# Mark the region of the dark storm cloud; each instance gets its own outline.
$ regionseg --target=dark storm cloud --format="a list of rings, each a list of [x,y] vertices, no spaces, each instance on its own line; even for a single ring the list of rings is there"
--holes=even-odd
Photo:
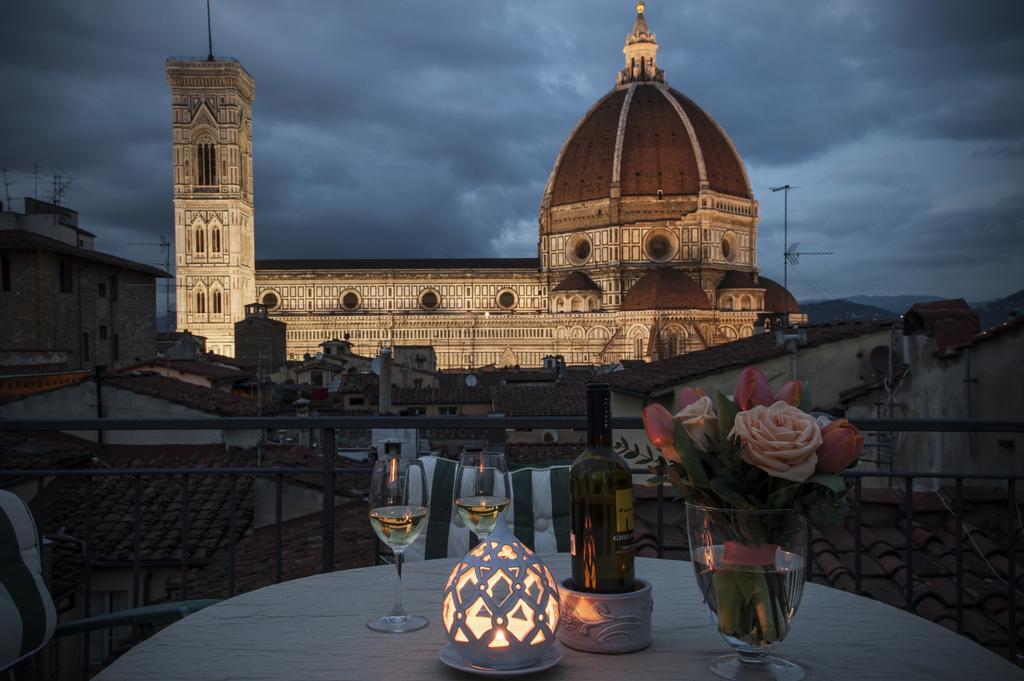
[[[918,292],[985,297],[1024,287],[1012,264],[1024,247],[1018,215],[1024,214],[1024,199],[1017,190],[1024,176],[1024,4],[1017,2],[842,0],[797,3],[726,0],[651,1],[647,16],[661,43],[659,58],[671,84],[694,98],[726,128],[746,160],[762,210],[761,265],[772,272],[781,258],[779,197],[766,188],[798,178],[803,186],[794,197],[794,228],[802,243],[837,252],[826,265],[809,257],[792,278],[797,295],[876,293],[891,285]],[[254,131],[257,253],[260,257],[526,255],[536,249],[536,208],[554,157],[575,120],[613,83],[633,5],[624,0],[391,2],[385,3],[213,0],[216,54],[237,56],[256,80]],[[162,68],[168,55],[205,54],[205,4],[200,0],[123,2],[37,0],[12,4],[0,26],[0,131],[0,165],[25,172],[35,165],[77,178],[64,198],[101,237],[102,248],[149,262],[156,252],[127,244],[171,234],[169,95]],[[33,193],[32,177],[10,174],[12,196]],[[944,204],[954,187],[975,202],[962,210]],[[900,247],[880,252],[887,239]]]

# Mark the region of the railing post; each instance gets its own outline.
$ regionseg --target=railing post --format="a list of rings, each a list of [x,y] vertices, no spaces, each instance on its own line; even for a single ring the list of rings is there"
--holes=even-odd
[[[904,489],[905,497],[905,521],[904,525],[905,543],[905,559],[906,565],[905,572],[906,582],[905,586],[906,610],[914,612],[914,591],[913,552],[912,548],[913,542],[912,530],[913,526],[913,476],[906,475]]]
[[[282,508],[283,477],[280,473],[275,476],[275,519],[276,541],[276,571],[275,580],[278,584],[282,581],[283,571],[283,564],[282,555],[283,551]]]
[[[335,432],[333,428],[325,428],[321,434],[321,445],[323,456],[323,572],[329,572],[334,570],[334,532],[335,498],[335,459],[336,455],[335,438]]]
[[[854,484],[855,494],[854,507],[855,511],[854,520],[854,571],[855,593],[860,594],[862,586],[862,557],[861,555],[862,543],[862,478],[856,476]]]
[[[1017,599],[1016,576],[1016,540],[1018,529],[1018,508],[1016,498],[1016,479],[1009,479],[1007,487],[1008,501],[1008,523],[1007,549],[1008,567],[1007,572],[1008,594],[1009,601],[1008,606],[1008,657],[1010,661],[1017,663],[1017,653],[1018,635],[1016,623],[1016,607]]]
[[[85,481],[86,523],[83,551],[84,573],[83,618],[88,619],[91,615],[91,555],[93,520],[93,485],[92,476],[87,476]],[[84,631],[81,637],[81,675],[82,681],[87,681],[89,677],[89,633]]]
[[[236,577],[236,525],[237,505],[236,476],[232,474],[228,477],[230,481],[229,500],[230,512],[229,523],[229,597],[234,595],[236,587],[235,583]]]
[[[133,589],[132,598],[133,608],[138,608],[140,604],[140,582],[141,560],[140,546],[141,542],[141,474],[136,474],[133,479],[133,560],[132,579]],[[132,624],[132,641],[136,641],[138,637],[138,624]]]
[[[963,634],[964,625],[963,621],[964,587],[963,546],[962,544],[963,530],[963,478],[957,477],[955,481],[955,513],[956,531],[955,548],[956,570],[956,611],[957,633]]]
[[[181,600],[188,600],[188,535],[189,529],[188,516],[189,512],[188,501],[188,481],[189,477],[186,473],[181,479],[180,525],[181,543],[180,548]]]

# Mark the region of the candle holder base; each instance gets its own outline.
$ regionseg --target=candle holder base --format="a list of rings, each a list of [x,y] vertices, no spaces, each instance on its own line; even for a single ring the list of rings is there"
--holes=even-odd
[[[618,654],[634,652],[647,648],[651,642],[651,622],[653,606],[652,587],[648,581],[636,579],[637,588],[629,593],[603,594],[577,591],[571,587],[571,582],[567,579],[560,584],[561,618],[557,637],[564,645],[580,651],[603,654]]]

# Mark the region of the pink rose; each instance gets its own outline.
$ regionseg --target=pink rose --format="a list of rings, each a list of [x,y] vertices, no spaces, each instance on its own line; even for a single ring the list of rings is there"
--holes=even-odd
[[[782,401],[795,407],[799,406],[802,396],[804,385],[803,381],[791,380],[784,384],[783,386],[775,396],[775,401]]]
[[[738,413],[730,436],[739,438],[742,445],[741,456],[744,461],[760,468],[771,476],[798,482],[804,481],[814,473],[817,460],[816,452],[823,442],[819,426],[813,417],[794,407],[780,401],[768,407],[760,405]]]
[[[774,394],[763,372],[754,367],[746,367],[741,373],[734,392],[734,402],[740,410],[747,410],[756,405],[769,406],[774,402]]]
[[[659,403],[652,403],[642,408],[642,418],[645,431],[650,441],[657,449],[661,450],[674,444],[675,427],[672,414]]]
[[[680,423],[693,442],[696,448],[702,451],[711,451],[713,439],[718,433],[718,418],[711,401],[709,397],[703,396],[681,410],[675,417]]]
[[[694,403],[705,395],[704,391],[699,388],[684,387],[679,393],[677,399],[677,407],[680,411]]]
[[[830,423],[821,430],[822,443],[817,452],[817,472],[834,474],[846,469],[859,457],[864,445],[864,439],[858,428],[844,418]]]

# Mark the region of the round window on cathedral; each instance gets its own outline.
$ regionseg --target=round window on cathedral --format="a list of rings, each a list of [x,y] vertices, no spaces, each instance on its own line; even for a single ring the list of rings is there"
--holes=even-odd
[[[277,294],[273,292],[266,292],[262,297],[261,301],[268,309],[273,310],[277,308],[280,304],[280,300]]]
[[[670,236],[666,233],[660,232],[656,232],[647,239],[646,245],[646,249],[649,259],[659,262],[668,261],[674,254],[674,244]]]
[[[590,239],[585,235],[580,235],[569,242],[567,253],[568,259],[572,264],[579,265],[585,264],[590,258],[592,254],[592,245]]]
[[[428,290],[422,293],[420,297],[420,304],[422,308],[429,310],[438,309],[440,301],[439,296],[436,291]]]
[[[509,310],[513,309],[516,304],[516,297],[513,291],[508,290],[500,292],[497,298],[497,303],[502,309]]]
[[[728,262],[735,262],[737,255],[737,250],[735,246],[735,237],[731,232],[724,235],[721,242],[722,257]]]
[[[358,294],[354,291],[346,291],[341,298],[341,305],[346,310],[352,311],[357,309],[360,304],[360,299]]]

